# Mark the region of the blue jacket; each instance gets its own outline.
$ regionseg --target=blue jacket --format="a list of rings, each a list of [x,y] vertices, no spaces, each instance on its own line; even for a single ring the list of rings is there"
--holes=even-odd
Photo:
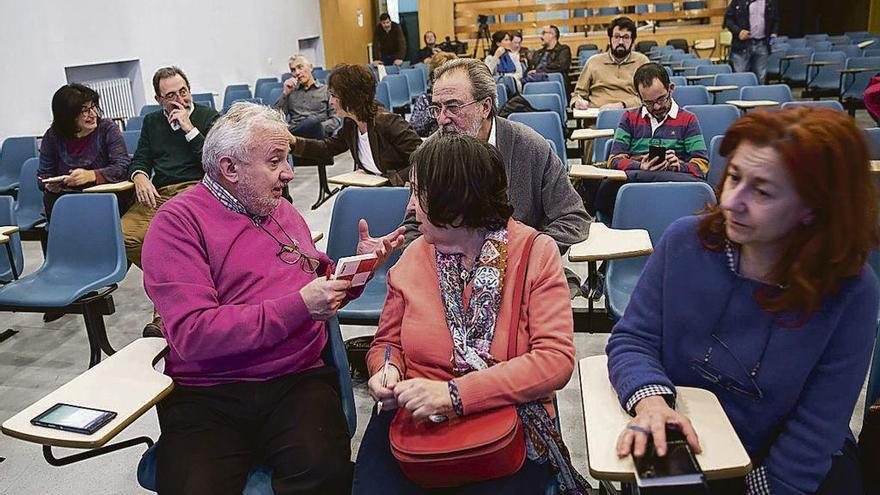
[[[794,328],[782,326],[757,304],[752,292],[763,284],[737,275],[729,267],[725,253],[704,249],[697,235],[698,217],[686,217],[671,224],[649,259],[621,320],[614,328],[606,348],[610,379],[623,405],[639,388],[652,384],[699,387],[716,394],[755,466],[765,465],[773,495],[813,493],[828,474],[833,456],[851,433],[848,425],[868,368],[878,313],[878,283],[871,269],[866,266],[859,277],[843,280],[840,291],[827,297],[816,314],[802,326]],[[693,359],[701,360],[712,345],[711,364],[725,375],[750,387],[747,373],[759,360],[766,343],[766,350],[755,380],[764,397],[760,400],[710,382],[692,367]],[[729,352],[713,338],[713,334],[727,344]]]
[[[731,51],[739,51],[744,50],[747,46],[747,42],[738,39],[739,34],[742,29],[750,30],[749,9],[749,5],[755,0],[732,0],[727,8],[724,19],[724,25],[732,34]],[[766,36],[765,41],[769,44],[770,34],[779,34],[780,20],[777,0],[765,0],[765,26]]]

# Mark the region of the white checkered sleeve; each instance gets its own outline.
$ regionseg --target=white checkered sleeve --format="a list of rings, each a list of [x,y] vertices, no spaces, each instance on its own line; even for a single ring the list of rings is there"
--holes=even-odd
[[[752,470],[746,477],[747,495],[771,495],[771,492],[767,476],[766,466],[761,466]]]
[[[637,390],[626,402],[625,409],[630,415],[634,415],[634,407],[639,401],[647,397],[659,395],[665,396],[666,401],[670,404],[670,407],[674,407],[675,394],[673,390],[663,385],[652,384],[643,387]]]

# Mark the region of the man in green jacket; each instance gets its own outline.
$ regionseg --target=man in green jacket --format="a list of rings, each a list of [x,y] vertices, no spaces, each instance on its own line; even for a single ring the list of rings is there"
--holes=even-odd
[[[145,235],[157,209],[172,197],[193,187],[204,175],[202,164],[202,147],[207,133],[219,115],[216,111],[206,106],[193,104],[188,78],[180,68],[174,66],[157,69],[152,80],[156,100],[163,109],[145,116],[137,149],[130,163],[128,172],[130,179],[134,182],[137,201],[122,218],[121,223],[127,256],[130,262],[141,268],[141,251]],[[158,326],[158,318],[154,318],[154,323]]]

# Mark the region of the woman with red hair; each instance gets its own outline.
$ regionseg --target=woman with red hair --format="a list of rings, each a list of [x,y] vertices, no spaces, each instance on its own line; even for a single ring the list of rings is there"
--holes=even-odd
[[[719,205],[702,215],[680,219],[669,227],[649,259],[622,319],[616,324],[607,346],[609,374],[623,407],[635,417],[619,436],[617,454],[642,456],[651,435],[659,453],[665,453],[665,425],[674,425],[682,431],[695,451],[700,452],[699,440],[687,417],[675,411],[675,386],[701,387],[715,393],[752,460],[754,470],[745,478],[713,486],[713,493],[786,494],[862,493],[861,478],[849,421],[868,369],[878,314],[878,283],[866,260],[879,241],[877,194],[870,174],[867,142],[848,115],[828,109],[801,108],[773,112],[753,112],[729,127],[720,152],[729,159],[718,193]]]

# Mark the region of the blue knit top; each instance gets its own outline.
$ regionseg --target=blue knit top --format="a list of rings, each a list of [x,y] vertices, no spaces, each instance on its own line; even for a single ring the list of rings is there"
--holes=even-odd
[[[666,231],[646,265],[622,319],[615,326],[606,348],[610,379],[623,405],[640,388],[651,385],[700,387],[715,393],[756,467],[765,466],[773,495],[813,493],[829,472],[832,456],[850,435],[849,422],[867,371],[876,327],[880,297],[877,279],[867,265],[859,276],[844,280],[839,291],[826,297],[820,309],[802,326],[791,328],[792,315],[775,315],[759,307],[753,293],[764,284],[739,276],[729,265],[727,253],[710,251],[703,247],[697,235],[698,216],[676,220]],[[707,379],[706,374],[721,376],[720,385]]]

